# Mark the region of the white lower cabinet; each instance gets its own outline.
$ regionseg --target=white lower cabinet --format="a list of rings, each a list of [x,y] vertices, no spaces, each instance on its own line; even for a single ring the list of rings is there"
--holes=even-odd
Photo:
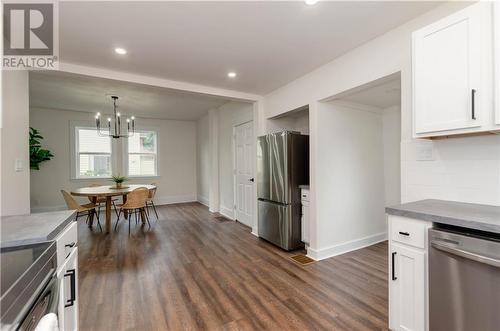
[[[393,244],[391,251],[391,263],[393,267],[390,277],[390,297],[389,299],[391,303],[390,326],[392,330],[425,330],[425,302],[424,298],[425,288],[425,253],[420,251],[397,244]]]
[[[58,271],[57,276],[60,282],[59,305],[58,313],[59,319],[59,329],[62,331],[74,331],[78,330],[78,249],[75,247]]]
[[[391,236],[389,243],[389,326],[390,330],[404,330],[423,331],[428,330],[428,286],[427,257],[428,253],[427,246],[427,230],[433,225],[428,222],[415,220],[397,216],[389,216],[389,232]]]
[[[309,245],[309,218],[310,220],[309,211],[309,190],[307,189],[302,189],[301,192],[301,241],[307,245]]]

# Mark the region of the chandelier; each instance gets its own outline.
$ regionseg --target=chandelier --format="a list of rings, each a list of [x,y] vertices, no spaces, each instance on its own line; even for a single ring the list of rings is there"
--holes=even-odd
[[[98,112],[95,117],[97,129],[99,136],[108,136],[116,139],[121,138],[128,138],[133,136],[135,132],[135,117],[131,116],[130,118],[126,118],[127,128],[127,132],[124,134],[121,133],[121,113],[117,112],[117,108],[116,101],[118,100],[118,96],[110,96],[113,100],[113,108],[114,118],[108,117],[107,120],[108,126],[108,132],[101,132],[101,114]]]

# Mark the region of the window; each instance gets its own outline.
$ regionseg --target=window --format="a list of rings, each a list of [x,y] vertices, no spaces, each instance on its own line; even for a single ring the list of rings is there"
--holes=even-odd
[[[99,136],[96,129],[79,127],[75,127],[76,147],[76,178],[83,178],[106,177],[111,177],[112,172],[111,151],[111,138]]]
[[[132,137],[128,138],[128,176],[157,176],[157,133],[154,131],[137,131]]]

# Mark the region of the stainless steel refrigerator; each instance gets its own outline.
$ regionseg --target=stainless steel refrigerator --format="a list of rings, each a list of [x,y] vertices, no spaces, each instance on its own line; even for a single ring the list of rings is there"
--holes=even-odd
[[[299,185],[309,185],[309,136],[289,131],[283,131],[258,137],[257,152],[258,163],[257,168],[258,214],[258,233],[260,237],[286,250],[292,250],[302,247],[301,236],[301,214],[300,191]]]

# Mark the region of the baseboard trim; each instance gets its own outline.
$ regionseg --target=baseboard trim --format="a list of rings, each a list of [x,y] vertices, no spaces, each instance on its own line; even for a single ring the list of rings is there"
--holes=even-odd
[[[206,197],[202,196],[198,196],[197,201],[202,204],[206,206],[207,207],[209,207],[209,199]]]
[[[159,197],[155,197],[154,201],[155,205],[164,205],[180,203],[195,202],[197,201],[196,196],[192,195],[187,195],[183,196],[175,196]]]
[[[307,248],[307,256],[317,261],[325,259],[359,249],[370,246],[383,241],[387,240],[387,233],[383,232],[362,238],[349,241],[317,250],[313,249],[310,247]]]
[[[230,220],[235,220],[234,214],[234,210],[221,205],[219,209],[219,213],[227,218],[232,219]]]
[[[197,200],[194,195],[188,195],[184,196],[173,196],[159,197],[155,197],[154,202],[156,206],[163,205],[174,204],[179,203],[196,202]],[[36,213],[49,212],[65,210],[67,209],[67,205],[56,205],[58,206],[32,207],[31,209],[31,213]]]

